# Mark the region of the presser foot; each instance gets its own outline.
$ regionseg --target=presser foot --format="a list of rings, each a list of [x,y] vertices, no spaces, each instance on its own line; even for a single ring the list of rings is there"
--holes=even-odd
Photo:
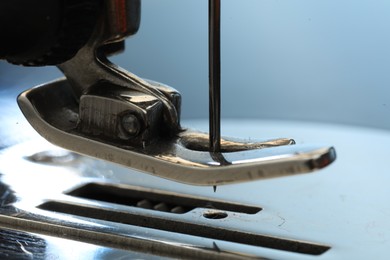
[[[54,144],[79,153],[113,162],[160,177],[184,183],[195,185],[218,185],[272,178],[310,172],[324,167],[330,164],[336,157],[334,148],[327,146],[305,145],[298,145],[291,139],[286,138],[251,142],[227,139],[221,139],[221,150],[217,153],[209,152],[208,135],[203,133],[183,129],[173,134],[164,130],[159,118],[164,117],[156,114],[159,110],[152,109],[160,106],[159,99],[155,100],[147,95],[135,95],[129,96],[128,90],[110,86],[109,93],[92,90],[79,100],[76,99],[67,80],[63,79],[34,88],[23,93],[18,98],[19,106],[30,124],[45,138]],[[178,98],[175,91],[157,83],[149,82],[158,88],[162,88],[174,98]]]
[[[214,117],[212,125],[218,131],[210,131],[210,138],[206,134],[184,129],[180,124],[180,112],[181,98],[180,93],[166,85],[143,79],[113,64],[107,59],[107,55],[122,48],[119,44],[126,37],[135,33],[138,28],[140,11],[138,1],[129,1],[124,10],[120,2],[106,0],[95,29],[86,45],[82,47],[74,57],[58,66],[67,78],[23,92],[18,98],[19,106],[30,123],[41,135],[54,144],[76,152],[116,163],[161,177],[188,184],[214,186],[224,184],[285,176],[308,172],[325,167],[335,159],[335,150],[331,147],[304,145],[293,145],[294,141],[290,139],[279,139],[249,142],[219,138],[219,117]],[[212,116],[220,114],[217,106]],[[120,9],[120,19],[114,13]],[[213,101],[219,100],[219,96],[215,94]],[[211,148],[210,143],[218,144]]]

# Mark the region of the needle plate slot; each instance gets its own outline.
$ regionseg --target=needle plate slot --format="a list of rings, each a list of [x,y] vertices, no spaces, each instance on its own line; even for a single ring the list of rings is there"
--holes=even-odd
[[[169,232],[247,245],[310,255],[320,255],[329,250],[329,246],[298,240],[255,233],[247,230],[241,230],[239,225],[229,225],[220,221],[229,221],[229,216],[243,214],[255,214],[261,211],[260,207],[245,205],[222,201],[202,199],[180,194],[135,187],[129,187],[118,185],[111,185],[95,183],[90,183],[66,193],[73,197],[97,201],[103,203],[99,205],[90,202],[74,201],[63,201],[51,200],[39,205],[39,209],[93,219]],[[147,200],[157,205],[166,203],[168,209],[179,207],[185,209],[179,214],[171,214],[171,218],[160,210],[154,211],[131,210],[142,200]],[[211,218],[205,216],[208,214],[225,214],[223,218]],[[199,217],[192,218],[186,213],[197,208],[194,214],[199,213]],[[121,207],[112,207],[120,203]],[[177,213],[170,210],[164,210],[173,213]],[[110,206],[105,206],[108,201]]]
[[[111,185],[95,183],[90,183],[69,192],[67,194],[78,198],[89,199],[105,202],[129,206],[181,214],[186,213],[196,208],[209,208],[219,210],[249,214],[255,214],[262,210],[260,207],[253,206],[221,201],[205,199],[201,199],[196,197],[186,196],[177,196],[177,193],[172,193],[137,187],[132,187]]]
[[[41,209],[94,219],[107,221],[136,226],[143,227],[177,233],[230,242],[261,247],[269,248],[286,251],[311,255],[320,255],[327,251],[330,247],[329,246],[300,241],[268,236],[264,235],[245,232],[237,230],[221,228],[219,227],[192,222],[174,220],[162,217],[152,216],[147,217],[129,212],[108,210],[87,205],[79,205],[66,202],[50,201],[38,206]]]

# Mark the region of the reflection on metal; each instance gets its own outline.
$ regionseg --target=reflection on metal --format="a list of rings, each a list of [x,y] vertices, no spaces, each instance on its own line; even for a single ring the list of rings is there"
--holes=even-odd
[[[140,1],[126,0],[125,9],[121,5],[124,1],[111,1],[105,0],[98,24],[90,40],[71,60],[59,65],[67,79],[43,85],[21,94],[18,100],[21,109],[32,126],[45,138],[55,144],[76,152],[116,163],[161,177],[190,184],[211,186],[305,173],[325,167],[336,159],[334,147],[310,145],[291,145],[295,142],[290,139],[279,139],[256,142],[221,140],[219,132],[219,95],[210,95],[217,103],[212,110],[216,115],[212,122],[211,137],[208,141],[205,135],[181,128],[180,123],[180,109],[181,95],[175,90],[162,84],[142,79],[110,63],[106,57],[107,52],[118,49],[117,42],[136,32],[139,25]],[[211,52],[219,53],[219,3],[210,10],[217,13],[211,16],[217,19],[210,24],[212,39]],[[213,76],[212,85],[219,86],[219,70],[210,69]],[[213,59],[212,65],[219,63],[219,55]],[[211,145],[212,151],[205,146],[211,142],[216,144]],[[124,23],[118,23],[118,19],[123,19]]]
[[[170,131],[176,131],[179,127],[179,112],[177,107],[180,103],[175,95],[171,95],[170,90],[166,91],[166,87],[153,84],[140,78],[135,75],[116,66],[106,59],[107,50],[113,44],[119,41],[123,41],[125,37],[133,34],[138,30],[140,19],[140,0],[113,1],[105,0],[98,24],[96,25],[95,30],[88,43],[70,60],[58,66],[70,82],[73,91],[78,99],[82,99],[83,95],[88,95],[90,88],[98,86],[99,90],[104,90],[111,87],[120,87],[128,91],[133,91],[154,97],[161,102],[163,115],[166,122],[166,126],[171,127]],[[126,21],[124,23],[117,21]]]
[[[295,142],[290,139],[279,139],[256,142],[242,142],[226,140],[222,142],[222,153],[212,153],[205,151],[207,140],[204,134],[186,130],[170,138],[161,138],[143,147],[135,147],[120,139],[103,138],[99,135],[88,135],[81,131],[79,125],[78,104],[74,98],[65,79],[27,91],[19,96],[19,104],[26,117],[39,133],[53,143],[70,150],[117,163],[162,177],[180,182],[199,185],[216,185],[291,175],[308,172],[325,167],[335,159],[335,153],[333,148],[313,145],[291,145]]]
[[[83,255],[94,254],[95,258],[109,258],[109,252],[122,252],[121,255],[148,254],[177,258],[216,259],[245,259],[249,257],[258,258],[263,257],[264,250],[307,256],[316,256],[324,254],[331,248],[327,245],[305,239],[297,239],[292,236],[262,232],[256,219],[261,219],[263,214],[261,206],[235,201],[181,193],[170,191],[124,184],[125,180],[120,180],[121,184],[112,182],[115,178],[107,179],[103,183],[101,178],[94,178],[88,167],[95,167],[91,159],[81,156],[76,160],[67,164],[46,164],[28,159],[30,153],[35,154],[44,153],[36,148],[45,146],[26,143],[3,151],[0,155],[0,162],[11,161],[0,166],[0,171],[4,173],[0,179],[0,239],[4,226],[10,235],[1,243],[11,249],[10,254],[26,256],[37,258],[41,255],[50,253],[54,257],[61,256],[63,250],[70,250],[75,254],[84,250]],[[70,241],[62,244],[53,250],[53,236],[91,244],[90,246],[76,245]],[[29,167],[30,172],[23,172],[17,167],[13,167],[14,162],[23,168]],[[18,236],[21,248],[12,238]],[[139,173],[129,172],[132,176]],[[21,179],[26,183],[22,186]],[[61,169],[62,173],[56,172]]]
[[[61,149],[56,149],[54,150],[42,151],[28,156],[25,158],[33,162],[48,164],[54,164],[58,165],[70,163],[77,159],[80,155]]]
[[[49,154],[57,148],[35,135],[34,140],[0,150],[0,229],[18,233],[2,241],[4,247],[11,248],[18,256],[24,250],[11,238],[16,236],[27,252],[39,254],[45,249],[45,259],[111,259],[124,258],[151,259],[164,256],[172,258],[221,259],[263,258],[268,259],[366,259],[373,255],[380,259],[386,259],[390,243],[388,239],[390,224],[388,220],[389,176],[387,168],[390,143],[390,134],[382,131],[347,127],[262,121],[240,122],[245,128],[238,133],[242,136],[255,136],[259,128],[268,133],[291,131],[295,135],[307,142],[315,140],[320,135],[338,146],[343,159],[315,175],[307,175],[222,186],[214,193],[210,187],[188,186],[137,172],[118,165],[83,156],[67,163],[43,163],[28,159],[35,154]],[[228,121],[224,124],[228,132],[235,133],[237,121]],[[164,210],[164,203],[168,209],[185,205],[191,206],[178,213]],[[8,129],[18,135],[26,129],[12,123]],[[207,130],[206,121],[188,123]],[[331,247],[320,255],[304,253]],[[183,222],[192,227],[202,226],[199,230],[185,230]],[[217,232],[208,232],[205,227],[209,227]],[[238,236],[232,236],[231,231],[238,231]],[[165,220],[170,224],[166,226],[160,223]],[[221,237],[226,229],[229,236]],[[359,149],[363,144],[366,150]],[[35,244],[40,248],[32,249]]]
[[[2,229],[0,232],[0,259],[44,259],[47,252],[47,245],[45,240],[41,237],[30,234],[26,232],[15,231],[15,230]]]

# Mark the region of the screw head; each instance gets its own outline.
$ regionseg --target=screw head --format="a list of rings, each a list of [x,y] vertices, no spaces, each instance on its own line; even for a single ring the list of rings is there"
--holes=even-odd
[[[134,114],[129,113],[124,115],[123,114],[121,121],[123,129],[127,132],[126,133],[133,137],[138,135],[141,130],[141,124],[139,120]]]

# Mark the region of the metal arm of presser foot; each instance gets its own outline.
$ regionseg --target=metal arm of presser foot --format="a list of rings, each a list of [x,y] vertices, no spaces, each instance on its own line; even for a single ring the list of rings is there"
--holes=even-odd
[[[334,147],[310,145],[296,145],[293,139],[286,138],[248,142],[221,138],[219,150],[210,150],[208,134],[193,131],[180,126],[180,109],[181,95],[175,90],[162,84],[142,79],[110,63],[106,57],[107,50],[119,45],[123,38],[136,32],[139,25],[140,1],[127,0],[125,9],[118,5],[120,1],[112,1],[106,0],[97,25],[88,43],[70,60],[58,66],[63,72],[66,78],[31,89],[21,94],[18,99],[19,106],[30,123],[43,137],[55,144],[82,154],[110,161],[160,177],[195,185],[217,185],[285,176],[308,172],[325,167],[335,159]]]

